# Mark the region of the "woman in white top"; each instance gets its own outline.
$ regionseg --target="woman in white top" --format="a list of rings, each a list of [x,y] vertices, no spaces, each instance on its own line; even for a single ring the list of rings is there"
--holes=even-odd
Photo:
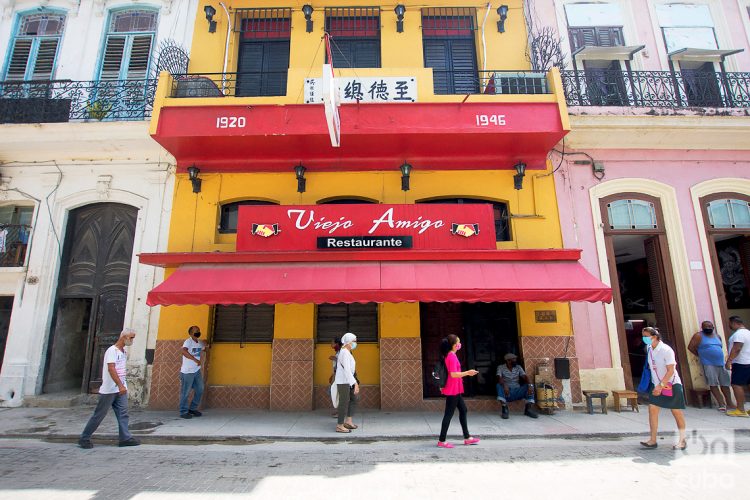
[[[679,431],[679,442],[672,447],[676,450],[686,450],[685,431],[685,420],[683,412],[685,408],[685,401],[683,388],[680,377],[676,370],[676,361],[673,349],[661,341],[661,335],[656,328],[647,327],[642,330],[643,341],[647,346],[647,357],[651,373],[651,383],[649,389],[649,414],[650,440],[640,443],[643,447],[652,449],[657,447],[658,419],[661,407],[670,409],[675,420]]]
[[[359,427],[353,423],[352,416],[355,409],[358,398],[359,390],[359,385],[355,375],[356,362],[351,352],[357,347],[356,336],[352,333],[347,333],[342,336],[341,342],[342,346],[337,357],[337,365],[334,382],[337,384],[338,396],[338,422],[336,428],[336,432],[345,433],[350,433],[352,429]]]

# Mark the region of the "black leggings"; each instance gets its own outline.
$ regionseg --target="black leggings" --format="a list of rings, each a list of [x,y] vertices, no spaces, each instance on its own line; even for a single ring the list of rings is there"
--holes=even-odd
[[[464,439],[467,439],[471,436],[468,429],[467,420],[467,408],[461,394],[458,395],[446,396],[446,403],[444,416],[442,422],[441,430],[439,440],[441,442],[445,442],[447,437],[447,432],[456,408],[459,410],[459,420],[462,428]]]

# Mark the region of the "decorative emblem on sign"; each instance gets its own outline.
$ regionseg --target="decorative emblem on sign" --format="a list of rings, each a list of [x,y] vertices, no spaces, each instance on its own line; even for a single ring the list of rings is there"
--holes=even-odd
[[[261,236],[267,238],[278,234],[280,230],[278,224],[252,224],[252,234],[257,236]]]
[[[455,223],[451,225],[451,234],[463,236],[467,238],[479,234],[479,224],[455,224]]]

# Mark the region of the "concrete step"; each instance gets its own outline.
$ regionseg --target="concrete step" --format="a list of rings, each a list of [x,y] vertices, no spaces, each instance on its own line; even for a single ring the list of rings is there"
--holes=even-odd
[[[61,392],[35,395],[33,396],[25,396],[23,406],[33,408],[67,408],[85,405],[96,404],[97,398],[96,394],[87,394],[76,391],[65,391]]]

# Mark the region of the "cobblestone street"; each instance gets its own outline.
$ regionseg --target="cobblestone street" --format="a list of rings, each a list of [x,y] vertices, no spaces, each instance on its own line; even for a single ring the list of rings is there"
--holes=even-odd
[[[82,450],[72,444],[29,440],[3,440],[0,444],[0,499],[171,499],[300,498],[311,499],[352,498],[471,498],[601,498],[607,496],[622,498],[694,498],[723,495],[746,499],[749,488],[746,479],[750,464],[750,438],[744,432],[691,435],[687,452],[671,451],[672,437],[661,438],[658,450],[641,450],[637,438],[617,439],[489,439],[474,447],[457,446],[454,450],[437,450],[432,440],[374,442],[362,441],[337,443],[263,442],[247,445],[226,445],[154,444],[125,449],[99,444],[92,450]]]

